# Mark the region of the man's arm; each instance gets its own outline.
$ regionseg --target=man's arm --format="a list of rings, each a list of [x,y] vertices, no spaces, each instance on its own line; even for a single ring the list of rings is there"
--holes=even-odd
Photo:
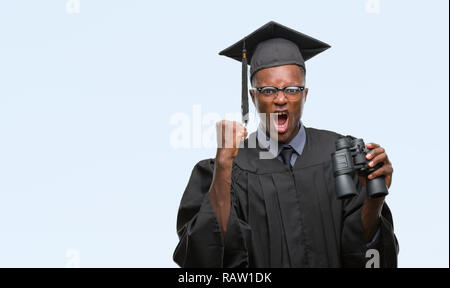
[[[213,179],[209,191],[211,203],[216,215],[221,228],[222,236],[225,237],[227,229],[231,206],[230,192],[231,186],[231,177],[233,161],[236,156],[237,156],[240,143],[244,140],[247,135],[246,129],[239,123],[224,120],[216,123],[218,145],[214,169]]]
[[[368,196],[366,196],[366,199],[363,205],[361,213],[361,218],[364,231],[364,239],[368,244],[374,237],[379,228],[380,222],[381,213],[384,201],[384,197],[376,199],[372,199]]]

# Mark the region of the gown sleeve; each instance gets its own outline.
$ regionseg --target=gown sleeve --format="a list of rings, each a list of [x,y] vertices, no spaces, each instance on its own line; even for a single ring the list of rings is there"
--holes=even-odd
[[[364,236],[361,215],[362,208],[366,195],[366,188],[360,184],[357,175],[354,179],[360,194],[348,200],[343,200],[343,221],[341,239],[341,259],[344,267],[357,267],[364,268],[366,264],[372,257],[372,255],[366,255],[366,252],[371,249],[375,249],[379,252],[380,267],[389,268],[393,268],[397,267],[397,256],[399,251],[399,247],[397,239],[394,233],[393,219],[389,208],[385,202],[382,208],[380,225],[379,229],[379,233],[375,240],[368,245],[364,240]]]
[[[194,167],[189,181],[182,198],[178,212],[177,225],[177,233],[179,237],[179,242],[174,252],[173,257],[174,261],[181,267],[185,268],[190,267],[248,267],[248,256],[247,243],[250,243],[250,228],[247,223],[238,216],[239,203],[238,205],[235,195],[235,187],[232,183],[231,194],[232,205],[225,239],[223,239],[220,227],[211,203],[209,195],[209,189],[212,182],[214,167],[214,160],[210,159],[201,161]]]

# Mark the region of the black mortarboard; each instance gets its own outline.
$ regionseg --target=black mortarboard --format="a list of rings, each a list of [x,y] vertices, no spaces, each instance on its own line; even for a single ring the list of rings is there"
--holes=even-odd
[[[220,52],[219,54],[229,57],[242,62],[242,107],[243,123],[246,125],[248,121],[248,88],[247,63],[250,62],[250,78],[252,78],[256,72],[262,69],[283,65],[294,64],[301,66],[306,72],[305,61],[322,52],[329,48],[330,45],[277,23],[273,21],[271,21],[231,46]]]

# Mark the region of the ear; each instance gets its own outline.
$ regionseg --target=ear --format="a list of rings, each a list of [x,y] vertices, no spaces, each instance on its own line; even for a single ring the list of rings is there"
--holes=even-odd
[[[255,94],[254,90],[249,89],[249,92],[251,96],[253,104],[256,106],[255,101]]]
[[[309,89],[310,88],[305,88],[305,90],[303,102],[306,102]]]

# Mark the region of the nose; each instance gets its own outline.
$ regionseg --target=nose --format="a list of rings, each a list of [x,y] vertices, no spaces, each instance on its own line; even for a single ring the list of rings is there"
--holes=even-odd
[[[274,103],[277,105],[285,105],[288,101],[287,97],[285,95],[283,90],[278,90],[276,95],[274,99]]]

